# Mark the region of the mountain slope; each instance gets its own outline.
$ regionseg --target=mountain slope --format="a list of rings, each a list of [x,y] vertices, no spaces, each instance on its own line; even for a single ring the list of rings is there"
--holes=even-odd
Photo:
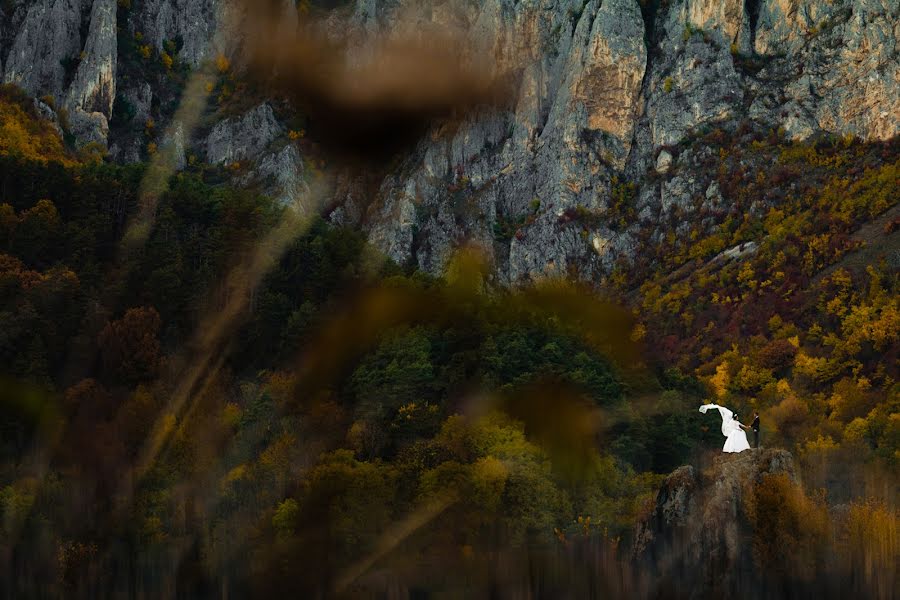
[[[439,273],[459,243],[474,240],[494,259],[500,281],[515,282],[568,271],[590,280],[608,275],[617,261],[629,262],[644,252],[647,234],[655,241],[669,232],[665,222],[676,210],[705,197],[704,207],[730,206],[736,199],[711,185],[709,175],[693,165],[705,149],[673,156],[672,148],[713,127],[732,137],[741,127],[763,132],[776,130],[789,142],[824,133],[855,136],[863,140],[889,140],[900,131],[898,8],[887,0],[712,2],[701,0],[550,0],[524,3],[487,0],[477,3],[359,2],[329,10],[330,3],[281,3],[281,27],[296,28],[298,16],[317,15],[331,32],[353,41],[348,52],[379,39],[405,35],[407,23],[461,29],[472,41],[471,50],[517,81],[511,109],[484,109],[451,128],[438,124],[380,180],[361,186],[354,172],[339,171],[334,221],[363,226],[372,242],[394,260]],[[242,81],[241,3],[229,0],[137,0],[119,3],[114,31],[111,0],[81,3],[70,0],[12,1],[1,9],[0,49],[3,80],[20,85],[33,96],[53,96],[78,142],[108,144],[117,160],[135,161],[164,144],[176,143],[182,166],[190,159],[226,165],[205,137],[217,123],[259,106],[227,107],[231,93],[251,94]],[[312,147],[296,142],[295,112],[276,103],[278,124],[267,125],[266,144],[235,181],[260,184],[289,203],[303,193],[308,161],[319,162]],[[213,59],[218,60],[223,76],[201,129],[185,141],[177,123],[167,130],[184,74]],[[251,143],[241,129],[226,130],[232,145]],[[714,216],[703,221],[708,232],[722,221]]]

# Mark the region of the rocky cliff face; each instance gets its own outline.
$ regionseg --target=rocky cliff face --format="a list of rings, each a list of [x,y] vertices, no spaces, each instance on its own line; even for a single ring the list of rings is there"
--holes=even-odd
[[[709,469],[701,472],[690,466],[684,466],[669,475],[659,492],[654,510],[637,528],[633,549],[634,559],[650,572],[661,597],[690,598],[719,597],[753,597],[751,590],[759,590],[761,576],[754,562],[754,534],[747,517],[754,490],[767,476],[785,475],[792,483],[796,481],[792,454],[783,450],[753,450],[734,455],[719,455]]]
[[[586,278],[603,277],[617,260],[628,261],[637,250],[640,234],[662,235],[660,223],[675,207],[688,207],[695,198],[712,207],[724,201],[709,173],[691,171],[691,153],[682,153],[675,165],[667,148],[680,143],[706,124],[732,130],[746,120],[758,127],[782,128],[788,137],[804,138],[819,132],[854,135],[867,139],[888,139],[900,131],[898,39],[900,8],[887,0],[801,1],[678,0],[645,4],[644,14],[635,0],[512,3],[488,0],[471,9],[470,22],[507,33],[499,38],[528,49],[514,111],[482,115],[456,131],[435,131],[404,164],[401,170],[385,179],[379,198],[364,219],[376,244],[395,259],[437,272],[459,239],[475,239],[495,257],[501,279],[511,282],[573,269]],[[613,230],[605,222],[615,195],[624,180],[636,185],[636,218]],[[374,20],[387,30],[397,3],[374,11]],[[515,233],[510,238],[495,234],[511,226]]]
[[[592,280],[608,274],[617,261],[627,264],[643,244],[665,234],[667,216],[728,204],[711,176],[696,167],[704,149],[671,150],[707,126],[733,132],[740,124],[781,130],[789,138],[801,139],[821,132],[887,140],[900,132],[900,7],[892,0],[645,0],[494,0],[425,3],[409,0],[359,0],[336,10],[330,22],[335,34],[364,40],[397,34],[397,22],[453,26],[469,32],[473,49],[519,83],[510,109],[483,111],[452,127],[439,124],[375,186],[359,186],[353,173],[341,179],[335,220],[364,226],[373,242],[394,260],[439,272],[454,248],[465,240],[479,244],[494,258],[499,280],[511,283],[566,271]],[[240,44],[233,25],[238,9],[233,0],[135,0],[117,13],[115,0],[11,0],[0,8],[0,59],[3,81],[17,83],[36,96],[51,95],[72,114],[72,130],[78,140],[117,144],[114,99],[119,93],[142,118],[164,123],[171,114],[153,85],[124,81],[116,29],[162,52],[168,41],[178,46],[177,60],[193,68],[223,52],[233,56]],[[233,149],[254,147],[269,133],[284,141],[288,128],[266,121],[261,132],[239,126],[260,116],[252,111],[213,128],[213,135],[179,142],[216,162],[227,162]],[[260,174],[299,189],[303,174],[298,152],[275,149],[258,158]],[[139,160],[139,148],[124,143],[115,153],[119,160]],[[285,26],[297,24],[293,1],[285,0]],[[365,52],[365,42],[351,45],[351,53]],[[633,211],[619,215],[623,202]]]

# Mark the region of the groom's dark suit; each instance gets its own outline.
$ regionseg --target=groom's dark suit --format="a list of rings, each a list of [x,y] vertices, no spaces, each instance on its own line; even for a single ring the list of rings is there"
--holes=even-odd
[[[759,449],[759,432],[760,424],[759,417],[760,416],[756,415],[751,425],[754,435],[754,444],[755,448]]]

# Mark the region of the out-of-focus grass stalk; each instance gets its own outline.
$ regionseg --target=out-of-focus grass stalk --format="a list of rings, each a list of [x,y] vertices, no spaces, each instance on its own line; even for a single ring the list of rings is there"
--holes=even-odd
[[[280,258],[291,242],[307,230],[315,211],[313,198],[323,198],[324,194],[318,186],[313,186],[307,198],[299,203],[297,208],[286,209],[279,224],[260,241],[249,256],[229,273],[224,288],[224,294],[227,299],[224,307],[209,314],[202,320],[189,347],[190,357],[187,365],[178,376],[176,387],[166,407],[157,420],[147,441],[139,455],[133,474],[135,481],[139,480],[153,464],[183,415],[190,411],[190,405],[185,411],[185,404],[193,397],[199,397],[215,377],[223,363],[230,336],[240,323],[248,308],[252,292]]]
[[[129,224],[120,245],[123,259],[135,250],[143,247],[149,237],[155,223],[159,199],[168,187],[169,178],[178,170],[174,143],[168,143],[152,156],[139,188],[139,209]],[[209,95],[215,81],[215,72],[213,64],[207,63],[191,75],[181,99],[181,103],[166,131],[163,139],[173,140],[180,128],[183,139],[190,139],[206,107]]]
[[[100,306],[105,310],[114,305],[126,276],[129,256],[145,244],[155,224],[158,203],[177,167],[175,144],[166,144],[150,161],[139,189],[139,209],[128,225],[119,248],[119,256],[117,262],[108,274],[105,296],[101,300]],[[189,139],[197,125],[206,106],[215,77],[213,64],[205,64],[191,75],[181,99],[181,103],[165,133],[165,138],[172,139],[179,129],[185,139]],[[49,469],[49,465],[66,430],[66,424],[58,411],[41,419],[41,440],[35,447],[33,454],[26,462],[32,466],[31,473],[37,482],[36,495]],[[88,338],[96,337],[97,320],[85,322],[81,333]],[[80,370],[71,357],[63,372],[74,373]],[[22,516],[22,523],[27,517],[27,513]]]
[[[334,587],[335,594],[340,594],[346,591],[348,587],[382,558],[411,535],[437,517],[459,500],[458,496],[453,492],[448,490],[444,494],[425,503],[403,520],[390,527],[379,539],[373,552],[349,567],[338,577]]]

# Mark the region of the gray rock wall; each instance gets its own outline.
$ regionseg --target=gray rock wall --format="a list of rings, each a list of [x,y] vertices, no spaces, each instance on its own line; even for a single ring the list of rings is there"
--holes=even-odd
[[[35,96],[50,94],[58,101],[63,100],[66,75],[64,62],[77,60],[82,48],[80,30],[82,14],[81,0],[39,0],[27,6],[22,6],[18,12],[25,11],[24,19],[19,23],[15,23],[10,15],[9,29],[17,25],[8,53],[2,58],[4,83],[14,83]]]
[[[636,240],[642,230],[658,228],[662,217],[676,208],[690,211],[694,197],[718,208],[725,201],[706,173],[690,171],[691,155],[682,156],[680,173],[649,182],[644,174],[658,164],[663,175],[673,166],[665,147],[676,145],[704,125],[728,128],[750,118],[761,127],[784,128],[788,136],[801,139],[821,131],[887,140],[900,132],[897,41],[900,33],[900,6],[885,0],[761,0],[758,14],[749,14],[742,0],[671,0],[646,24],[635,0],[511,2],[484,0],[461,17],[472,33],[499,32],[492,50],[498,67],[521,65],[521,79],[514,110],[477,115],[453,131],[434,130],[396,172],[384,179],[379,195],[362,219],[372,241],[391,257],[437,273],[460,240],[478,242],[495,260],[501,281],[513,282],[573,270],[586,279],[602,278],[618,260],[628,262],[638,247]],[[615,231],[604,225],[614,177],[636,183],[638,219]],[[371,35],[382,34],[406,7],[404,2],[358,1],[355,20]],[[589,224],[574,224],[564,216],[575,209],[590,215]],[[493,234],[512,222],[516,231],[512,238]],[[756,73],[743,66],[748,58],[765,65]]]
[[[458,244],[475,242],[494,259],[499,280],[511,283],[563,272],[597,280],[639,251],[638,239],[660,239],[667,214],[692,210],[697,198],[712,208],[728,204],[707,174],[694,169],[701,155],[667,151],[705,125],[729,129],[748,119],[762,127],[780,128],[797,140],[823,131],[886,140],[900,133],[900,5],[893,0],[674,0],[643,15],[636,0],[499,0],[422,2],[410,0],[359,0],[348,8],[335,11],[329,22],[333,35],[352,38],[347,60],[362,60],[372,39],[427,31],[429,26],[451,27],[468,32],[472,54],[489,59],[498,73],[514,77],[518,86],[510,109],[481,111],[452,126],[438,124],[380,181],[374,199],[354,175],[339,184],[335,219],[364,226],[372,242],[393,259],[438,273]],[[182,42],[178,60],[192,67],[222,52],[238,62],[240,10],[235,0],[144,0],[134,3],[125,23],[116,23],[116,0],[13,0],[0,9],[0,59],[3,81],[16,83],[35,96],[52,95],[72,112],[72,130],[80,141],[106,142],[116,131],[112,106],[118,89],[134,108],[139,124],[149,119],[156,92],[147,82],[118,81],[116,27],[161,49],[167,39]],[[183,148],[198,147],[216,164],[254,158],[254,173],[294,190],[302,188],[302,159],[277,144],[287,133],[272,114],[254,110],[210,126],[211,134],[199,140],[160,140]],[[609,212],[614,187],[625,180],[634,184],[634,214],[613,226]],[[134,140],[109,140],[120,160],[137,160],[141,145]],[[285,0],[285,28],[298,25],[293,1]]]

